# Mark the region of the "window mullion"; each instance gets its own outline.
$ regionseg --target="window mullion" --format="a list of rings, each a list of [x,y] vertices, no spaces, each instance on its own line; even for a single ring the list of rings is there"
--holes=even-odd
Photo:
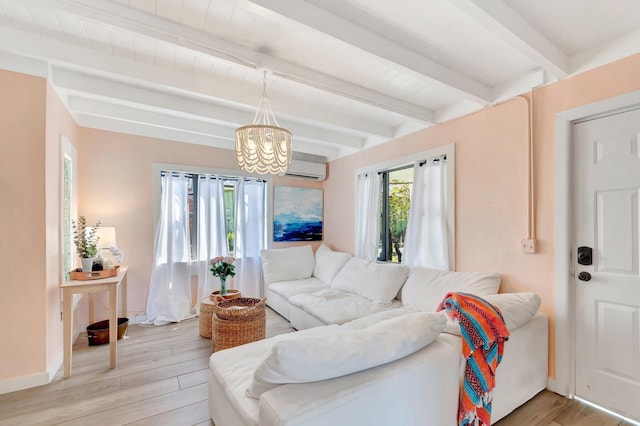
[[[389,205],[388,201],[389,193],[389,172],[383,172],[382,177],[381,222],[381,227],[380,231],[381,239],[381,251],[378,260],[383,261],[389,260],[389,220],[388,209]]]
[[[191,251],[191,255],[192,259],[199,260],[198,257],[197,236],[199,231],[198,226],[199,195],[199,182],[200,174],[191,173],[192,185],[192,194],[193,199],[192,208],[192,225],[190,230]]]

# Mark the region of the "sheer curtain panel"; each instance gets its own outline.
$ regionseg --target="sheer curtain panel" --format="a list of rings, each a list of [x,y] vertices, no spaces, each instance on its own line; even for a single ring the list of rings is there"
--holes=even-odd
[[[177,322],[193,316],[191,299],[190,270],[190,244],[188,198],[188,178],[185,174],[177,173],[165,173],[162,177],[161,212],[155,235],[155,254],[146,309],[146,323],[160,325],[172,322]]]
[[[449,247],[447,223],[447,170],[446,157],[442,156],[426,162],[416,162],[414,168],[414,180],[407,226],[405,237],[405,248],[402,263],[412,267],[426,267],[443,270],[450,270]]]
[[[355,210],[356,214],[355,233],[355,256],[371,261],[375,260],[378,256],[378,252],[380,236],[381,192],[382,188],[381,185],[382,179],[381,175],[376,172],[360,173],[357,177],[355,192],[356,198]]]
[[[240,290],[243,296],[252,297],[263,297],[263,291],[261,269],[260,251],[266,248],[266,182],[259,180],[247,180],[239,179],[236,189],[235,204],[236,219],[235,224],[235,241],[236,275],[233,281],[235,288]]]
[[[210,175],[200,175],[197,184],[197,225],[196,258],[195,262],[198,276],[197,297],[194,308],[199,312],[200,301],[213,291],[219,289],[219,280],[211,274],[209,260],[218,256],[227,256],[229,252],[226,228],[224,197],[224,182],[222,177]]]

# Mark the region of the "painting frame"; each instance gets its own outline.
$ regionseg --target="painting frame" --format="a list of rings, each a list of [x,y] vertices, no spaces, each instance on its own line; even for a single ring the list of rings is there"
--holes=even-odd
[[[300,242],[323,241],[323,189],[289,186],[274,186],[273,242]]]

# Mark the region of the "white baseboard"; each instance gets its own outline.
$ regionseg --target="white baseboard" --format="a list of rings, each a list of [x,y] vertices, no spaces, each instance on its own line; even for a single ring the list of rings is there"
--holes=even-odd
[[[14,378],[0,382],[0,394],[8,393],[34,387],[49,384],[53,379],[63,364],[64,358],[63,350],[60,350],[54,359],[49,364],[46,372],[40,373],[33,375]]]
[[[8,393],[43,385],[49,384],[62,366],[64,361],[64,353],[63,348],[60,348],[57,355],[52,360],[47,367],[47,371],[32,375],[19,377],[6,380],[0,382],[0,394]],[[74,332],[72,339],[74,343],[82,331],[84,331],[84,327],[80,326]]]
[[[63,364],[64,358],[64,351],[60,350],[55,358],[51,362],[48,367],[48,372],[47,383],[51,382]]]
[[[74,342],[75,343],[81,333],[86,330],[87,325],[81,324],[74,330],[72,337],[72,342]]]
[[[573,396],[569,393],[567,389],[564,389],[561,385],[560,387],[554,378],[549,378],[548,380],[547,389],[555,393],[568,398],[572,398]]]
[[[0,394],[2,394],[21,390],[33,387],[44,385],[49,383],[49,375],[46,371],[42,373],[40,373],[28,376],[24,376],[6,380],[0,382]]]

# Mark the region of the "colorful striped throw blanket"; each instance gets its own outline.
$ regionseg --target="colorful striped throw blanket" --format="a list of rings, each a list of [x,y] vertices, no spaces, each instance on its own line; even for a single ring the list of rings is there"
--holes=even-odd
[[[495,372],[502,358],[504,343],[509,338],[509,333],[499,309],[477,296],[465,293],[448,293],[438,307],[438,311],[446,309],[448,316],[455,319],[459,324],[462,337],[462,351],[466,361],[464,378],[461,384],[458,414],[458,421],[460,426],[490,426],[492,391],[495,386]]]

